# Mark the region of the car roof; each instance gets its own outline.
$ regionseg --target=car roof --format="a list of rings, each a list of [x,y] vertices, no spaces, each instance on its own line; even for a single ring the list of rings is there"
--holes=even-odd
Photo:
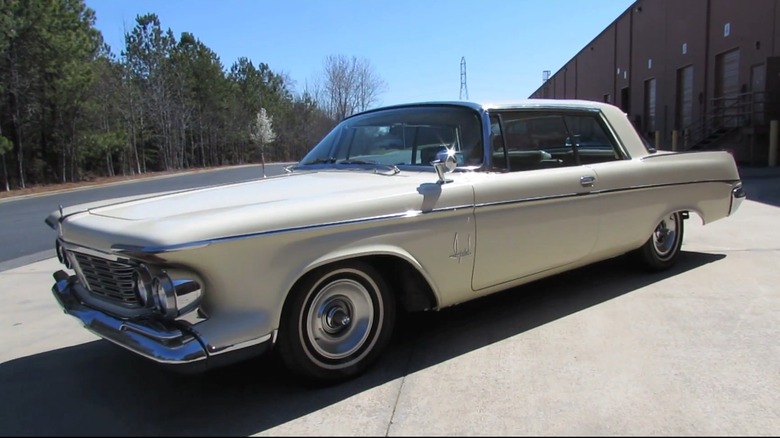
[[[525,100],[505,102],[490,102],[482,103],[481,107],[487,110],[495,109],[499,110],[537,108],[548,108],[559,109],[563,108],[574,109],[602,109],[605,107],[611,107],[613,106],[602,102],[585,100],[571,99],[525,99]]]
[[[469,108],[475,110],[487,110],[538,109],[542,108],[559,109],[597,109],[601,110],[607,107],[613,107],[615,106],[602,102],[576,99],[525,99],[521,100],[500,102],[485,102],[481,103],[470,101],[432,101],[414,102],[384,106],[357,113],[348,117],[346,119],[364,114],[387,109],[427,106],[457,106]]]

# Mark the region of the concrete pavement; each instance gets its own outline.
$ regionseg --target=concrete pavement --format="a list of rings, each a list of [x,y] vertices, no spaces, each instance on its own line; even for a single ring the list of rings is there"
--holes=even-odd
[[[743,181],[744,186],[748,192],[748,199],[771,204],[776,206],[780,206],[780,167],[766,167],[756,168],[742,167],[740,170],[740,175]]]
[[[0,309],[0,403],[0,435],[101,435],[360,436],[633,435],[778,435],[780,429],[780,207],[748,199],[735,216],[702,227],[694,215],[686,224],[686,238],[680,263],[670,272],[654,274],[639,273],[627,259],[616,259],[439,312],[415,315],[403,319],[389,350],[368,374],[339,386],[317,390],[302,387],[275,362],[264,358],[194,377],[173,374],[104,341],[100,341],[59,310],[49,290],[58,264],[53,258],[0,273],[0,290],[7,299]]]

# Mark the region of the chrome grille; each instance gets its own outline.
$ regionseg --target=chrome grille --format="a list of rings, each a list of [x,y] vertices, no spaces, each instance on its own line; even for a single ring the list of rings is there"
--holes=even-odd
[[[133,278],[134,266],[127,264],[101,258],[78,252],[73,252],[76,263],[75,267],[86,287],[92,294],[129,307],[140,307],[137,297],[133,290]]]

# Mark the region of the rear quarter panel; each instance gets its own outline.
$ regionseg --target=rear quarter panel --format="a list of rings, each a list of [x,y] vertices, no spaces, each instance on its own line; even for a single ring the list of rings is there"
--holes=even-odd
[[[739,181],[739,174],[732,156],[722,151],[688,153],[671,153],[661,152],[638,159],[591,165],[597,175],[597,182],[594,189],[600,198],[603,214],[599,231],[598,244],[593,253],[596,257],[637,248],[647,240],[658,223],[664,216],[676,211],[690,211],[699,215],[704,224],[728,217],[733,184]]]

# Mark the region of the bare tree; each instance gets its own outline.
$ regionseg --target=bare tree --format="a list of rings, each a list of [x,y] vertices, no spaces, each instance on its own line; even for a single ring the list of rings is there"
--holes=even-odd
[[[329,117],[338,120],[357,112],[363,111],[378,103],[379,95],[386,89],[386,84],[366,58],[358,58],[354,56],[350,58],[343,55],[330,55],[324,59],[324,71],[322,77],[322,84],[317,86],[319,93],[320,106],[325,110]]]

